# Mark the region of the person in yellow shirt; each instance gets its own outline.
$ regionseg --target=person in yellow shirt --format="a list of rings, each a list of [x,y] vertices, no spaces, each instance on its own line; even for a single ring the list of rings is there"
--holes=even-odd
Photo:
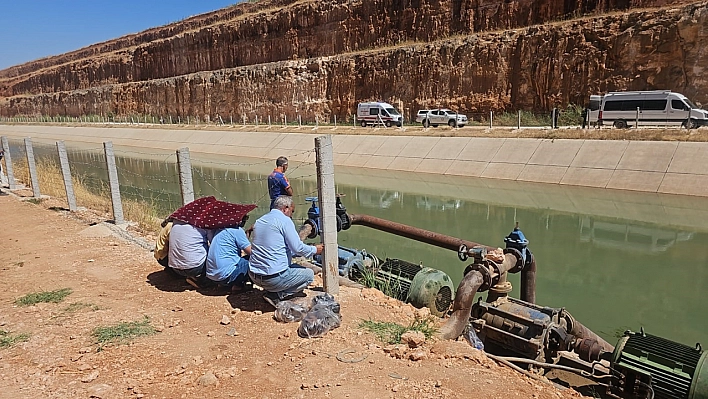
[[[168,267],[169,241],[169,237],[173,224],[172,220],[168,222],[164,223],[163,222],[163,226],[157,238],[154,251],[154,256],[158,263],[164,267]]]

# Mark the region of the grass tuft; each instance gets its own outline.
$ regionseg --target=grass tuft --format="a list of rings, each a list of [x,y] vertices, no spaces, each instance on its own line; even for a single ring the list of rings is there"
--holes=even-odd
[[[155,328],[151,325],[149,320],[146,316],[142,321],[132,322],[123,322],[112,326],[100,327],[95,328],[92,334],[98,344],[117,343],[127,343],[140,336],[147,336],[155,334],[156,332]]]
[[[20,298],[16,299],[15,304],[22,306],[28,306],[43,302],[50,303],[58,303],[62,301],[69,295],[73,292],[71,288],[62,288],[62,289],[51,291],[45,291],[33,293],[28,294]]]
[[[408,331],[418,331],[423,333],[427,339],[431,338],[438,330],[434,327],[434,321],[431,317],[427,319],[419,319],[406,326],[391,322],[379,322],[371,320],[364,320],[359,323],[359,328],[365,329],[374,334],[383,342],[391,344],[397,344],[401,342],[401,336]]]
[[[100,310],[99,306],[92,303],[76,302],[74,302],[67,306],[63,311],[67,313],[74,313],[81,310],[86,309],[90,309],[88,310],[95,311]]]
[[[17,343],[21,342],[25,342],[29,340],[31,334],[25,333],[13,334],[3,330],[0,330],[0,348],[7,348]]]
[[[405,291],[401,285],[400,280],[395,278],[389,278],[389,279],[377,277],[376,272],[372,270],[364,268],[365,269],[359,271],[357,282],[369,288],[374,288],[379,290],[384,294],[390,297],[396,298],[403,301],[407,299],[404,293]]]

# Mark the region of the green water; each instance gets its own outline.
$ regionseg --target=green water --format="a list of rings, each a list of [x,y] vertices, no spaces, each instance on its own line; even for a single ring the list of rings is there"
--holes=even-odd
[[[372,170],[335,168],[336,191],[345,195],[343,202],[350,214],[366,214],[493,246],[503,246],[503,239],[518,221],[537,260],[537,301],[540,305],[565,308],[584,324],[614,344],[623,330],[644,327],[647,332],[693,346],[697,341],[708,345],[708,318],[706,314],[708,276],[708,198],[675,196],[633,192]],[[269,210],[265,178],[272,168],[272,161],[224,158],[192,153],[193,177],[196,196],[214,195],[219,199],[243,203],[255,203],[260,207],[252,213],[252,220]],[[180,205],[180,199],[174,153],[117,149],[116,153],[122,196],[151,202],[160,207],[163,217]],[[392,257],[444,270],[458,284],[466,264],[458,260],[457,253],[360,226],[355,226],[338,234],[339,245],[365,250],[381,258]],[[291,160],[288,175],[294,188],[297,207],[294,218],[298,226],[305,217],[308,206],[305,197],[317,195],[315,169],[311,164],[300,164]],[[107,177],[100,148],[75,150],[69,145],[73,173],[82,176],[86,184],[98,186]],[[35,148],[37,158],[54,156],[51,148],[43,150]],[[519,276],[514,274],[510,279],[514,286],[513,296],[518,296]]]

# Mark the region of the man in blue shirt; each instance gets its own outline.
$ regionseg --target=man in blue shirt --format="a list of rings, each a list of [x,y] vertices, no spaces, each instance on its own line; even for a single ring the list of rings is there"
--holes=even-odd
[[[254,284],[260,285],[266,292],[263,298],[275,307],[279,302],[303,291],[314,279],[314,271],[292,263],[292,255],[309,257],[322,252],[323,244],[307,245],[300,239],[291,217],[295,208],[292,197],[288,196],[278,196],[274,202],[273,209],[268,213],[257,220],[254,225],[252,249],[249,265],[249,275]]]
[[[221,229],[216,232],[211,242],[208,253],[206,267],[206,275],[208,279],[219,285],[228,287],[232,289],[241,289],[245,288],[248,277],[248,268],[249,266],[247,258],[251,253],[251,245],[242,227],[248,217],[244,215],[244,218],[239,226]]]
[[[288,167],[288,159],[283,156],[277,158],[276,163],[276,167],[268,177],[268,186],[270,198],[271,200],[270,209],[274,209],[274,202],[277,197],[282,195],[293,196],[293,190],[288,180],[284,174]]]

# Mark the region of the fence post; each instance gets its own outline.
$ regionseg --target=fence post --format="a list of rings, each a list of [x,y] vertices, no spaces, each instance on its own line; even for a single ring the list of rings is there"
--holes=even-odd
[[[120,193],[119,184],[112,142],[104,142],[104,149],[108,174],[112,205],[114,218],[114,222],[117,226],[125,223],[123,215],[123,211]]]
[[[334,115],[334,128],[338,127],[337,126],[337,117],[338,116]]]
[[[1,140],[2,142],[2,147],[5,155],[4,156],[7,176],[9,189],[12,190],[16,189],[16,185],[12,165],[10,149],[8,141],[6,136],[2,136]]]
[[[517,113],[517,129],[520,129],[521,127],[521,110],[518,110]]]
[[[302,124],[301,117],[301,115],[298,115],[298,128],[301,128]]]
[[[29,170],[32,189],[34,198],[40,198],[41,196],[38,177],[36,167],[33,151],[33,148],[31,138],[25,138],[24,141],[25,146],[28,165]]]
[[[182,197],[183,205],[194,201],[194,192],[191,167],[189,148],[185,147],[177,150],[177,159],[179,171],[179,175],[180,189]]]
[[[283,126],[286,127],[287,125],[287,115],[284,115],[284,120],[283,118],[284,124]]]
[[[257,129],[258,126],[258,115],[255,115],[255,125]]]
[[[493,111],[490,111],[489,124],[489,128],[492,129],[493,127]]]
[[[269,114],[268,119],[268,127],[270,130],[271,126],[271,117]]]
[[[356,128],[356,114],[354,114],[353,117],[353,127]]]
[[[77,207],[75,194],[73,188],[73,186],[67,152],[63,141],[57,141],[56,143],[60,164],[62,174],[66,191],[68,204],[70,211],[76,211]]]
[[[557,127],[556,122],[557,108],[554,107],[552,110],[552,120],[551,126],[554,130]]]
[[[640,108],[638,107],[636,108],[635,125],[635,129],[638,129],[639,116]]]
[[[324,246],[322,257],[322,269],[323,287],[326,293],[334,295],[339,294],[338,252],[336,218],[336,201],[334,175],[334,168],[332,144],[332,135],[315,137],[315,142],[317,173],[318,193],[321,216],[321,235]]]

